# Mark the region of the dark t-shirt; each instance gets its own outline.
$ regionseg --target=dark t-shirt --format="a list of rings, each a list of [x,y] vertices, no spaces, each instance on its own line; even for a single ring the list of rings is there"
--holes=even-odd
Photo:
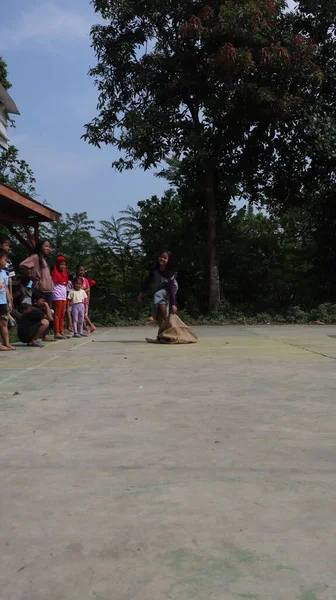
[[[29,307],[22,315],[18,322],[18,337],[21,342],[25,343],[29,343],[33,338],[35,334],[40,326],[42,319],[46,319],[46,315],[45,312],[38,308],[34,307]]]
[[[158,273],[162,281],[167,280],[164,286],[159,287],[166,287],[169,293],[171,306],[176,304],[175,273],[166,268],[164,271],[160,271],[158,268],[154,268],[149,274],[143,283],[141,287],[141,292],[146,292],[150,287],[154,286],[156,278],[156,274]]]

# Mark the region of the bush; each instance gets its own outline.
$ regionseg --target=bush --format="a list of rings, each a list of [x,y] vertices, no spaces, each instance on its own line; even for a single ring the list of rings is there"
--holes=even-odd
[[[266,313],[260,313],[256,315],[255,319],[257,323],[270,323],[274,320],[272,316]]]
[[[310,311],[305,311],[299,306],[294,306],[288,309],[285,317],[280,314],[271,314],[266,312],[254,314],[250,309],[238,309],[228,305],[222,307],[223,313],[204,315],[200,314],[196,316],[183,309],[178,311],[178,316],[185,322],[190,325],[219,325],[240,324],[244,325],[253,324],[279,323],[300,324],[311,323],[315,321],[321,321],[325,323],[336,323],[336,304],[330,303],[325,303]],[[89,312],[93,322],[98,326],[111,326],[115,327],[124,326],[141,326],[147,324],[151,309],[142,304],[137,312],[133,312],[129,315],[121,311],[111,311],[105,312],[101,309],[93,309]]]
[[[294,306],[289,309],[286,316],[286,321],[289,323],[303,324],[309,322],[309,313],[306,312],[302,310],[300,306]]]
[[[336,323],[336,304],[330,303],[326,303],[318,306],[318,308],[311,311],[309,316],[311,321],[322,321],[325,323]]]
[[[274,317],[274,322],[277,323],[286,323],[286,320],[284,316],[279,314],[276,314]]]

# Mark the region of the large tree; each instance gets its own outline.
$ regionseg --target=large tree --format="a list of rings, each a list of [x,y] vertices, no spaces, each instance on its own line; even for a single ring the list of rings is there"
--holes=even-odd
[[[208,228],[209,280],[209,307],[212,312],[219,311],[220,289],[217,249],[218,202],[222,199],[227,203],[243,189],[239,186],[244,180],[257,194],[259,173],[265,168],[258,159],[258,154],[266,161],[265,145],[272,145],[277,138],[276,133],[281,124],[299,113],[303,103],[320,84],[321,78],[316,49],[308,35],[302,35],[293,14],[286,13],[284,0],[210,0],[209,4],[188,0],[162,0],[158,3],[147,0],[93,0],[94,9],[104,18],[105,23],[92,28],[92,43],[99,63],[90,71],[99,91],[98,115],[86,128],[85,138],[93,145],[112,144],[120,150],[121,156],[114,164],[120,170],[139,164],[145,169],[155,166],[172,153],[181,157],[195,178],[195,201],[206,208]]]

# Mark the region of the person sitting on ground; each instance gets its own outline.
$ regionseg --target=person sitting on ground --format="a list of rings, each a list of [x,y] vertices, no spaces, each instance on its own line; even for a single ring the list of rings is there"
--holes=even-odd
[[[45,345],[39,341],[44,335],[49,326],[51,319],[51,312],[48,303],[45,301],[44,296],[41,292],[35,291],[32,295],[32,304],[22,315],[18,323],[18,329],[17,331],[19,340],[23,343],[31,347],[41,348]]]
[[[54,313],[54,330],[55,338],[60,340],[67,339],[67,337],[64,332],[64,321],[67,304],[67,288],[69,280],[67,269],[67,264],[66,259],[62,256],[57,256],[52,272],[52,278],[54,286],[53,289],[52,297]]]
[[[87,300],[85,304],[85,317],[84,315],[85,322],[84,327],[87,322],[90,328],[90,333],[93,333],[96,329],[89,317],[88,310],[89,312],[90,296],[91,290],[90,288],[94,286],[90,284],[89,280],[87,277],[86,268],[82,265],[78,265],[76,269],[76,276],[81,282],[82,288],[86,292],[87,296]]]
[[[9,290],[8,283],[9,278],[5,269],[8,258],[8,253],[4,250],[0,248],[0,336],[3,341],[2,345],[0,341],[0,351],[16,350],[10,343],[9,338],[8,321],[10,313],[12,309],[12,303]]]
[[[74,338],[87,337],[83,330],[85,311],[85,303],[87,299],[87,295],[82,287],[82,283],[80,279],[76,277],[72,282],[73,286],[71,290],[68,293],[68,300],[72,307],[72,322],[73,326]]]
[[[171,306],[171,310],[174,315],[177,311],[176,300],[176,294],[178,287],[175,274],[171,266],[170,252],[164,250],[159,255],[156,266],[151,271],[141,287],[141,290],[138,296],[138,302],[141,302],[144,293],[152,286],[154,294],[153,299],[153,305],[152,320],[157,320],[160,329],[163,322],[169,314],[169,306]]]

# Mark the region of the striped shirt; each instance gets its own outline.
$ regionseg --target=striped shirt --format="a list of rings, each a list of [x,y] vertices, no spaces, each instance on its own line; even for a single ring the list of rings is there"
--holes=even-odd
[[[6,262],[5,269],[6,273],[9,278],[11,278],[15,277],[16,273],[15,273],[13,265],[9,257]]]

